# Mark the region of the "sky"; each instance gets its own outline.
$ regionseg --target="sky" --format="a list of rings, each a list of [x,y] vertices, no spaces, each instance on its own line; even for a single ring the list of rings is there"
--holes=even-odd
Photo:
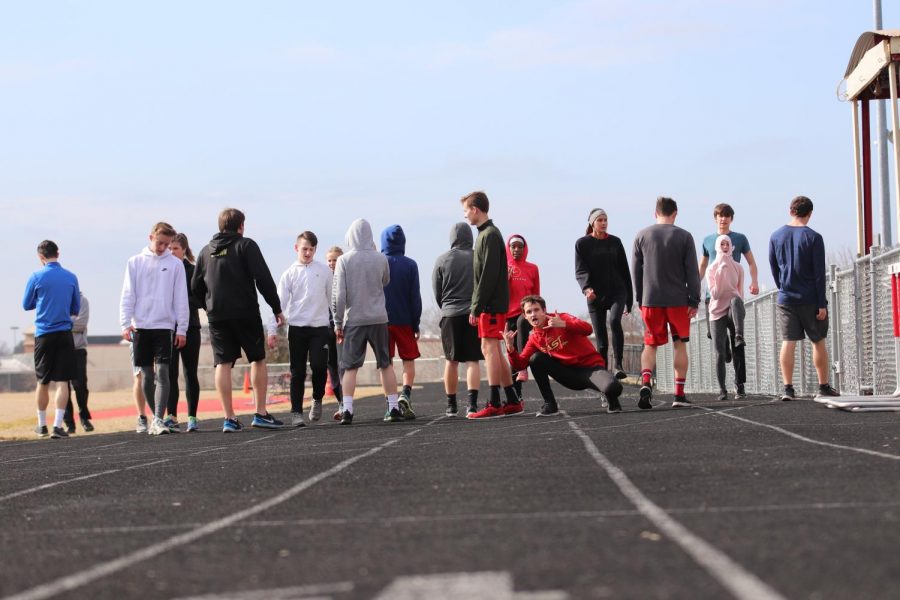
[[[141,251],[153,223],[165,220],[187,235],[195,252],[215,233],[221,208],[238,207],[247,214],[245,234],[258,242],[276,280],[293,260],[296,234],[311,229],[320,239],[319,256],[332,244],[341,245],[350,222],[364,216],[376,232],[399,223],[407,234],[407,254],[418,262],[425,306],[434,305],[429,281],[436,257],[449,248],[449,230],[463,217],[458,198],[480,188],[491,198],[490,215],[504,234],[520,233],[529,241],[529,259],[541,268],[542,292],[552,308],[578,314],[586,308],[574,275],[574,242],[584,233],[590,209],[602,206],[629,253],[636,232],[652,223],[656,196],[672,196],[679,204],[678,224],[692,232],[698,245],[714,229],[712,206],[727,201],[736,211],[733,229],[749,236],[765,287],[772,288],[766,257],[769,234],[787,221],[789,201],[802,193],[816,203],[811,226],[823,234],[829,252],[856,248],[855,208],[850,107],[835,94],[857,37],[873,27],[872,3],[769,0],[397,1],[210,1],[134,3],[0,0],[0,208],[10,221],[0,265],[0,343],[13,344],[11,327],[32,328],[34,314],[21,308],[28,275],[40,267],[34,249],[43,238],[58,242],[63,266],[75,272],[91,305],[90,335],[119,334],[118,303],[127,258]],[[900,28],[900,3],[884,3],[884,25]]]

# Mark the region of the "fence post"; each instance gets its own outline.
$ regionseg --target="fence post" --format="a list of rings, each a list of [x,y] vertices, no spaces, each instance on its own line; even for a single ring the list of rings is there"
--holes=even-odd
[[[833,264],[829,266],[831,315],[832,321],[832,334],[830,337],[830,354],[834,376],[834,385],[836,390],[841,391],[842,387],[842,371],[841,367],[842,349],[842,333],[841,324],[842,320],[839,297],[837,271],[837,266]]]
[[[755,393],[761,393],[760,364],[760,341],[759,332],[760,334],[758,302],[753,302],[754,318],[754,336],[753,340],[754,346],[754,363]]]
[[[859,274],[858,261],[853,261],[853,276],[854,286],[853,293],[854,318],[856,333],[856,362],[857,386],[856,394],[860,395],[862,392],[862,326],[859,311],[860,294],[859,289]]]

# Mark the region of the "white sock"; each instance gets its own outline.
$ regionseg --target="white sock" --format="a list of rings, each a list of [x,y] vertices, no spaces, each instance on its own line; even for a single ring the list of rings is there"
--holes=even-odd
[[[65,413],[65,409],[56,409],[55,416],[54,427],[62,427]]]
[[[38,424],[39,427],[43,427],[46,426],[46,410],[37,410]]]
[[[398,394],[393,394],[387,395],[387,399],[389,410],[396,409],[398,408]]]
[[[343,396],[343,411],[349,411],[352,415],[353,411],[353,396]]]

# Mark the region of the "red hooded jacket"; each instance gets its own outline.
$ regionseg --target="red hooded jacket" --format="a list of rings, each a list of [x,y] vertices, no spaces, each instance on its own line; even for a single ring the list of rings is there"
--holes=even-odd
[[[528,251],[528,243],[521,234],[512,234],[507,240],[507,251],[509,294],[509,306],[506,318],[518,317],[522,312],[520,302],[522,298],[528,295],[540,295],[540,279],[538,266],[527,261]],[[516,237],[522,238],[524,245],[522,257],[518,260],[513,259],[509,241]]]
[[[566,323],[566,328],[536,328],[531,331],[527,342],[521,353],[517,352],[514,347],[508,347],[508,356],[513,370],[524,370],[528,365],[529,357],[539,351],[547,354],[566,365],[582,367],[605,367],[605,362],[588,337],[592,332],[592,325],[567,313],[557,313]],[[547,313],[549,318],[555,313]]]

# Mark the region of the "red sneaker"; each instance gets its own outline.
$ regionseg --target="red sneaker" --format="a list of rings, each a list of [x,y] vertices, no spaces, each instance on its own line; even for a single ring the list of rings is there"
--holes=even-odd
[[[505,416],[506,414],[503,407],[495,407],[489,403],[486,407],[472,414],[467,414],[467,419],[484,419],[499,418]]]
[[[524,402],[518,402],[516,403],[508,403],[502,406],[502,409],[504,416],[511,415],[519,414],[524,412]]]

